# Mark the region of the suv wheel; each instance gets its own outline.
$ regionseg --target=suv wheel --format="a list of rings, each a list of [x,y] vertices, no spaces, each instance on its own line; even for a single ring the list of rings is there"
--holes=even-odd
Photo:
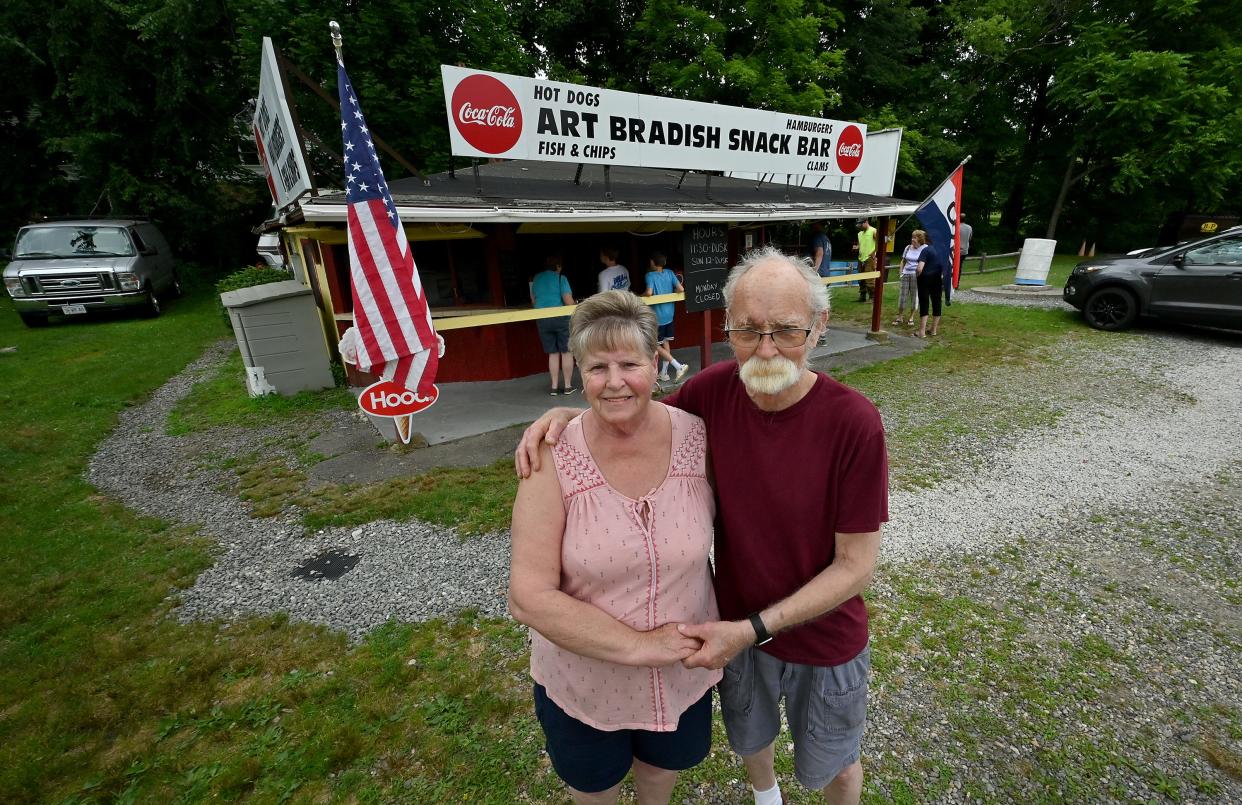
[[[174,270],[172,273],[172,278],[167,293],[168,298],[177,299],[183,295],[183,290],[178,273]]]
[[[19,313],[24,324],[28,327],[34,328],[47,326],[49,322],[48,316],[43,314],[27,313]]]
[[[1118,287],[1106,287],[1095,291],[1087,299],[1083,307],[1083,314],[1088,324],[1093,328],[1109,331],[1119,331],[1129,328],[1137,318],[1138,307],[1135,295],[1126,289]]]
[[[145,315],[150,318],[157,318],[161,313],[161,306],[160,301],[152,289],[148,287],[143,310]]]

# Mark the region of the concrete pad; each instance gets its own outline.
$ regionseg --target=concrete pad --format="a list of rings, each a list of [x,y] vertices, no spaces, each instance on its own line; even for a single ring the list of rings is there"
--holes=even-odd
[[[1062,294],[1062,287],[1048,285],[1036,286],[1009,284],[1008,285],[979,287],[972,288],[968,290],[985,295],[1012,298],[1060,298]]]

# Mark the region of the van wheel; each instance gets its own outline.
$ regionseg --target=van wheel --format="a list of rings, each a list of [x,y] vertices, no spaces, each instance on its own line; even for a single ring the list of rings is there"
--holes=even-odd
[[[1119,331],[1129,328],[1137,317],[1138,308],[1136,296],[1128,290],[1118,287],[1106,287],[1095,291],[1087,299],[1083,308],[1083,314],[1088,324],[1094,328],[1109,331]]]
[[[159,299],[152,290],[148,288],[145,299],[143,311],[145,316],[149,318],[156,318],[161,314],[162,310]]]
[[[173,299],[180,298],[183,294],[183,290],[178,273],[174,270],[172,273],[172,279],[169,287],[167,293],[168,298]]]
[[[47,326],[49,322],[48,316],[43,314],[25,313],[19,313],[24,324],[28,327],[34,328]]]

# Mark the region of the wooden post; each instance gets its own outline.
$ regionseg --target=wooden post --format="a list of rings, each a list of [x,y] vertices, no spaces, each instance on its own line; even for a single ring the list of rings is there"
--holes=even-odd
[[[701,347],[701,363],[700,370],[706,368],[711,364],[712,334],[712,310],[702,310],[703,324],[703,341]]]
[[[887,228],[889,219],[885,217],[879,220],[876,255],[876,268],[881,275],[874,280],[871,334],[877,334],[881,332],[883,291],[886,274],[887,241],[888,237]]]

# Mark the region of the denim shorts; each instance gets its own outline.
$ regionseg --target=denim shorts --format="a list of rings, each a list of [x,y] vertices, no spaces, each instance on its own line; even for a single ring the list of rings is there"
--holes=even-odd
[[[842,771],[860,758],[861,741],[865,727],[870,650],[866,648],[851,661],[832,667],[787,663],[752,646],[734,658],[726,667],[719,687],[723,718],[730,745],[739,755],[746,756],[764,749],[776,739],[781,729],[780,699],[784,697],[786,716],[794,742],[795,773],[799,781],[810,790],[822,789]]]
[[[547,751],[556,772],[571,788],[584,793],[595,793],[612,788],[626,776],[634,758],[657,768],[680,771],[695,766],[707,756],[711,746],[712,693],[711,688],[679,717],[677,730],[671,732],[625,729],[606,731],[589,726],[567,714],[547,696],[545,688],[537,683],[534,687],[535,712],[545,734]]]
[[[569,339],[569,317],[553,317],[536,320],[542,348],[546,354],[565,353],[569,351],[568,345]]]

